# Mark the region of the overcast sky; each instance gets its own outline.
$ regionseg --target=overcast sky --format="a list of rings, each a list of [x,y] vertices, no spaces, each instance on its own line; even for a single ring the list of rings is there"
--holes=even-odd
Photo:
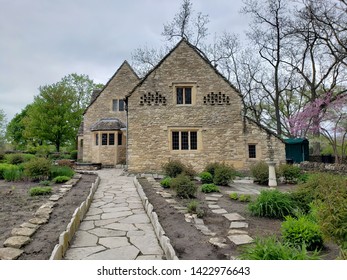
[[[137,48],[146,45],[150,47],[158,47],[164,44],[162,35],[163,24],[171,21],[181,6],[182,0],[0,0],[0,109],[4,109],[8,122],[27,105],[33,101],[34,96],[38,94],[39,86],[55,83],[69,73],[86,74],[97,83],[106,83],[125,59],[131,62],[131,53]],[[194,11],[209,15],[210,21],[208,26],[210,35],[226,31],[243,34],[248,24],[245,15],[239,15],[243,0],[192,0]]]

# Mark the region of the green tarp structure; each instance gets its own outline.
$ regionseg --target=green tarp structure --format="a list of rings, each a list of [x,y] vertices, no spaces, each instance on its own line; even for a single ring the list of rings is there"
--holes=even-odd
[[[309,159],[309,142],[307,139],[303,138],[290,138],[288,139],[284,139],[285,145],[286,155],[286,159],[288,163],[299,163],[303,161],[308,161]]]

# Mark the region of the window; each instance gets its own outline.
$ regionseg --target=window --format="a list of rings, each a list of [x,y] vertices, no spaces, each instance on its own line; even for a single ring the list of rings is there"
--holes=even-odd
[[[122,144],[122,133],[118,133],[118,145],[121,146]]]
[[[172,150],[197,150],[198,148],[198,142],[197,131],[172,131],[172,136],[171,134],[172,140]]]
[[[83,148],[83,139],[81,139],[80,142],[80,147]]]
[[[124,111],[125,109],[125,101],[121,99],[113,99],[112,104],[112,110],[116,112],[119,111]]]
[[[176,90],[176,103],[179,104],[192,104],[192,88],[190,87],[177,87]]]
[[[115,143],[115,134],[114,133],[110,133],[109,136],[109,145],[114,145]]]
[[[256,158],[256,145],[254,144],[249,144],[248,147],[249,158]]]
[[[99,134],[97,134],[99,133],[95,134],[95,145],[98,146],[99,144]]]
[[[102,133],[102,145],[107,145],[107,141],[108,137],[107,133]]]

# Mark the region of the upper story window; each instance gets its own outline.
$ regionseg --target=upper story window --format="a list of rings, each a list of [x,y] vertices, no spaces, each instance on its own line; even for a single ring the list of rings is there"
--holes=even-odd
[[[177,87],[176,90],[176,102],[178,105],[183,104],[192,104],[192,88],[190,87]]]
[[[173,103],[177,105],[181,105],[183,106],[185,105],[190,106],[195,104],[196,103],[196,99],[197,89],[198,87],[196,82],[174,82],[172,83],[173,95]]]
[[[116,112],[119,111],[124,111],[125,109],[125,101],[122,99],[113,99],[112,104],[112,110]]]

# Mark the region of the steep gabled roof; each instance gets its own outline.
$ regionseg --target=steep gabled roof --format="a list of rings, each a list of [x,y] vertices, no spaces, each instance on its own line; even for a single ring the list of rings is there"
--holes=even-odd
[[[90,103],[83,113],[83,115],[86,113],[89,108],[98,98],[108,86],[112,80],[116,77],[119,72],[123,67],[127,66],[138,80],[140,80],[140,79],[136,73],[127,61],[125,60],[122,64],[117,70],[114,74],[108,81],[105,85],[101,90],[99,90],[98,94],[94,93],[94,90],[93,92]]]
[[[171,51],[167,53],[157,65],[145,75],[141,81],[137,84],[131,92],[126,95],[126,98],[131,96],[134,91],[143,84],[150,75],[161,66],[166,59],[182,44],[186,44],[188,46],[200,56],[203,61],[205,61],[208,66],[212,68],[215,73],[219,76],[233,88],[239,95],[242,99],[242,96],[235,86],[219,72],[203,54],[201,50],[194,46],[190,43],[184,38],[182,38]]]

